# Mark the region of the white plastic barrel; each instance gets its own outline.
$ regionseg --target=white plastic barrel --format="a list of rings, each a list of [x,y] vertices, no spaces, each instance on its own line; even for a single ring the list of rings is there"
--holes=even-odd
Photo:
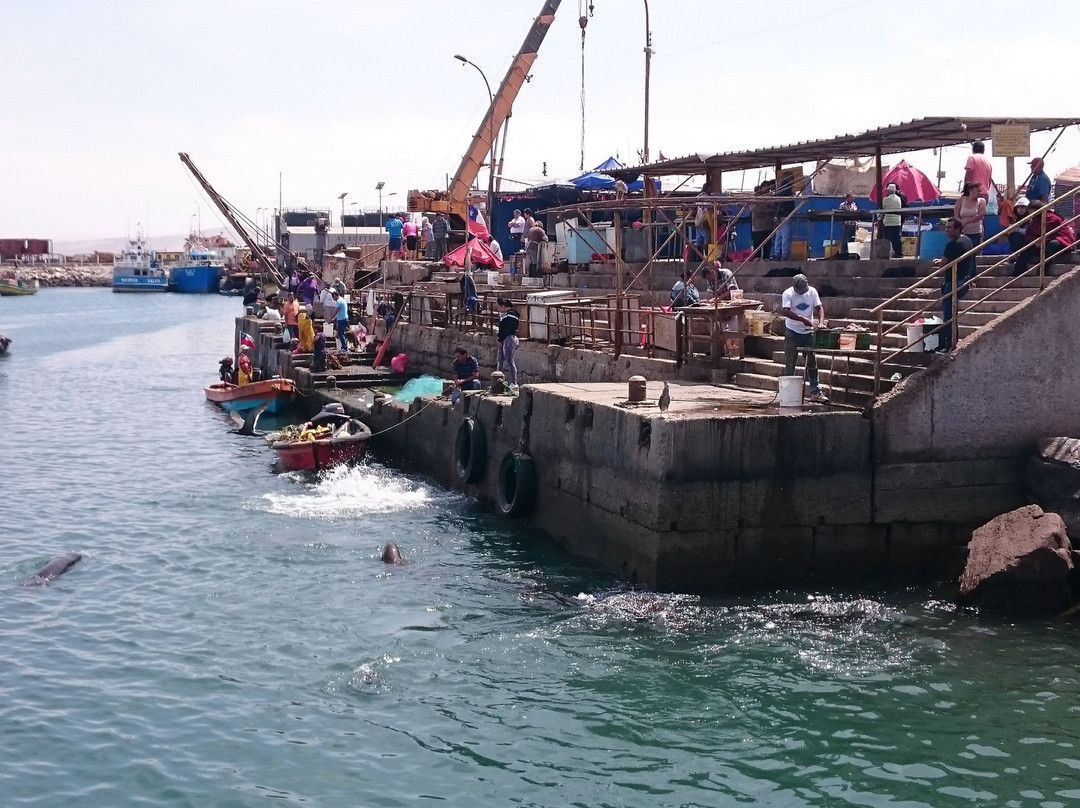
[[[905,349],[910,352],[925,352],[923,337],[923,328],[922,324],[909,324],[907,327],[907,339],[908,347]]]
[[[801,375],[779,376],[778,398],[780,407],[796,407],[801,406],[802,402],[803,384],[803,378]]]

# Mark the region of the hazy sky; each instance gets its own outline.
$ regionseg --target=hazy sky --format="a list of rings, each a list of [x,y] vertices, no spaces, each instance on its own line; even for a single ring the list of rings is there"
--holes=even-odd
[[[538,0],[258,0],[5,0],[0,6],[3,125],[0,130],[4,182],[0,202],[0,237],[91,238],[126,235],[140,221],[150,235],[185,233],[197,213],[204,230],[218,230],[219,221],[176,155],[185,150],[220,193],[253,218],[258,208],[277,208],[281,172],[284,206],[328,207],[340,214],[339,194],[347,192],[346,209],[377,206],[376,181],[383,180],[386,207],[400,206],[408,189],[444,187],[485,111],[488,98],[479,74],[452,57],[460,52],[478,64],[496,87],[542,2]],[[1070,116],[1080,114],[1075,37],[1080,27],[1080,2],[881,0],[650,0],[653,47],[650,152],[669,157],[776,145],[872,128],[930,115]],[[546,161],[550,179],[574,177],[581,160],[581,43],[578,0],[564,0],[511,118],[504,173],[509,177],[538,178]],[[585,161],[587,169],[614,154],[633,164],[643,141],[644,4],[639,0],[597,0],[586,30]],[[1047,160],[1050,175],[1080,162],[1080,134],[1073,128]],[[955,188],[967,149],[950,149],[944,154],[945,188]],[[914,162],[932,177],[937,159],[926,152]],[[1046,63],[1060,55],[1061,67],[1039,66],[1032,55]],[[1004,160],[995,160],[997,178],[1004,180]],[[1039,152],[1050,140],[1033,138]]]

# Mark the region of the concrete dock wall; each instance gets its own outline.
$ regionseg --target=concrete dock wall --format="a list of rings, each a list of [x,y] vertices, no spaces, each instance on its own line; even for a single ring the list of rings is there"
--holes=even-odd
[[[1045,291],[1020,304],[973,335],[958,353],[937,358],[924,372],[913,375],[880,400],[873,408],[873,460],[876,468],[875,519],[879,522],[925,520],[976,525],[1024,503],[1023,471],[1025,459],[1034,450],[1037,439],[1044,436],[1080,434],[1080,319],[1076,314],[1076,301],[1080,295],[1080,273],[1071,273],[1052,282]]]
[[[889,527],[872,523],[873,473],[870,463],[870,423],[857,413],[808,413],[786,417],[670,418],[653,409],[639,411],[602,404],[591,389],[575,393],[572,385],[538,385],[513,398],[470,394],[454,407],[444,400],[419,399],[410,406],[382,402],[367,418],[376,434],[377,445],[438,481],[489,504],[495,504],[498,469],[505,453],[524,448],[533,459],[537,473],[536,507],[526,523],[543,530],[574,552],[589,558],[635,582],[666,590],[714,592],[741,585],[770,585],[857,578],[890,570],[911,571],[907,548],[899,548],[891,559]],[[488,443],[483,476],[475,485],[463,484],[454,471],[453,453],[456,434],[466,416],[476,419]]]

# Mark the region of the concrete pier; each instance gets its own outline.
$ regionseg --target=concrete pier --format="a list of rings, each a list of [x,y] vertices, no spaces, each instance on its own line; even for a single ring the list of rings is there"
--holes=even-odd
[[[407,406],[380,398],[368,413],[354,391],[318,388],[320,398],[341,401],[372,426],[376,449],[448,486],[498,508],[500,468],[508,453],[524,453],[535,472],[535,507],[521,520],[630,580],[662,590],[717,592],[744,585],[784,585],[863,578],[879,574],[944,576],[954,570],[974,527],[1025,502],[1023,467],[1039,436],[1080,434],[1080,409],[1076,409],[1080,356],[1073,348],[1080,335],[1073,302],[1080,291],[1080,273],[1073,270],[979,329],[952,355],[933,357],[866,408],[809,407],[782,412],[773,393],[725,384],[729,368],[637,356],[615,359],[605,353],[525,340],[517,355],[525,383],[518,397],[466,394],[456,406],[442,398],[421,398]],[[460,344],[477,354],[485,378],[496,349],[493,335],[405,323],[395,333],[395,346],[406,350],[415,369],[446,374],[453,347]],[[465,420],[483,434],[484,453],[468,482],[459,475],[454,452]],[[260,338],[260,365],[295,377],[302,374],[281,351],[265,350]],[[628,404],[627,378],[637,373],[649,379],[648,402]],[[673,404],[666,414],[654,405],[664,379],[671,385]]]
[[[542,529],[570,549],[633,581],[656,589],[689,592],[717,592],[737,587],[855,579],[883,573],[944,572],[954,543],[966,541],[946,524],[880,524],[872,515],[875,488],[870,421],[857,412],[810,407],[781,411],[770,394],[724,386],[672,383],[672,408],[663,415],[655,404],[660,386],[651,384],[645,404],[629,405],[624,383],[531,384],[517,397],[466,394],[456,406],[444,399],[421,398],[407,406],[382,399],[365,418],[376,434],[377,447],[440,482],[495,507],[498,503],[498,473],[506,453],[525,452],[536,469],[536,505],[524,522]],[[453,462],[457,435],[467,417],[484,433],[483,471],[475,483],[463,483]],[[352,393],[328,391],[324,394],[349,406],[358,405]]]

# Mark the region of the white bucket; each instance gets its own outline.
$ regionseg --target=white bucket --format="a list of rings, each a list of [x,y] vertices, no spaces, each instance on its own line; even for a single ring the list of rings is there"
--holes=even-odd
[[[499,273],[496,271],[487,271],[486,276],[487,284],[493,286],[498,284],[498,279]]]
[[[796,407],[801,406],[803,393],[803,378],[800,374],[790,376],[780,376],[778,391],[779,406],[784,407]]]
[[[906,350],[910,352],[925,352],[923,337],[923,328],[922,324],[909,324],[907,327],[907,343],[909,344]]]

